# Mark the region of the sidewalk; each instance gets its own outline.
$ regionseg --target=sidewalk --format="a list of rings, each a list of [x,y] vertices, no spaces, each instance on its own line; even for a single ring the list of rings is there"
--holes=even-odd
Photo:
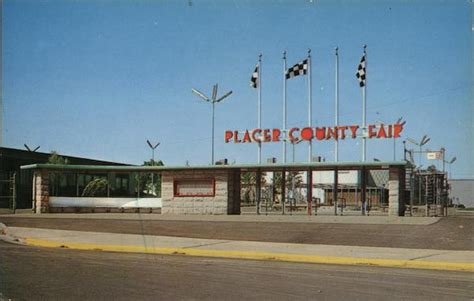
[[[4,232],[8,235],[0,235],[0,239],[12,242],[16,241],[28,245],[42,247],[56,247],[85,250],[121,252],[134,252],[155,254],[199,256],[243,259],[266,260],[327,264],[358,265],[426,269],[467,271],[474,272],[474,251],[461,251],[368,247],[328,245],[318,245],[221,240],[211,239],[202,239],[130,234],[120,234],[28,228],[18,227],[5,227]]]

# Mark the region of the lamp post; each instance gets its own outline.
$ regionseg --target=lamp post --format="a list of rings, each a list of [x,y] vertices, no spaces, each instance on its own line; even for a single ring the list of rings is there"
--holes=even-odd
[[[152,154],[151,165],[154,166],[154,158],[155,158],[154,154],[155,150],[160,144],[160,142],[158,142],[154,145],[148,140],[147,139],[147,143],[150,148],[151,148]],[[152,171],[151,175],[152,193],[154,196],[155,194],[154,175],[154,174]]]
[[[32,149],[26,144],[24,144],[25,148],[30,152],[35,152],[41,147],[39,146],[35,147],[37,148]]]
[[[396,161],[396,139],[397,138],[393,137],[393,161]],[[396,124],[400,124],[403,127],[406,123],[406,121],[402,121],[403,119],[403,117],[400,117],[396,122]],[[379,119],[376,123],[380,126],[384,126],[382,125],[386,123],[384,122]],[[378,115],[378,112],[377,113]]]
[[[430,138],[426,135],[425,134],[419,142],[413,139],[408,137],[407,140],[409,142],[419,147],[419,164],[421,167],[422,153],[422,147],[429,142],[431,138]]]
[[[448,174],[448,178],[451,178],[450,173],[451,175],[451,166],[457,159],[457,157],[454,157],[450,160],[444,160],[444,157],[443,159],[444,163],[447,163],[448,165],[449,170]]]
[[[214,134],[215,112],[215,104],[220,102],[232,94],[232,91],[230,91],[225,94],[221,97],[217,99],[217,94],[218,84],[213,85],[212,97],[210,98],[201,92],[194,88],[192,88],[192,92],[202,99],[207,102],[210,102],[212,105],[212,124],[211,128],[212,136],[212,140],[211,145],[212,143],[211,152],[211,165],[214,165]]]
[[[155,150],[160,144],[160,142],[159,142],[154,145],[148,140],[147,139],[147,143],[150,148],[151,148],[152,154],[152,164],[154,164],[154,154]]]

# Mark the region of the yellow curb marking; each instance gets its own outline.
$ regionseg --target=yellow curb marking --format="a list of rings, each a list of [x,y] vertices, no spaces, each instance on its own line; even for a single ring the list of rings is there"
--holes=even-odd
[[[171,255],[183,255],[209,257],[243,259],[265,260],[295,262],[310,263],[348,265],[359,265],[421,269],[444,270],[463,271],[474,272],[474,263],[452,262],[421,261],[398,259],[376,259],[366,258],[344,257],[319,256],[295,254],[262,252],[240,251],[209,250],[188,248],[169,248],[121,245],[103,245],[84,243],[72,243],[60,242],[30,238],[24,238],[27,244],[32,246],[58,248],[65,248],[81,250],[88,250],[118,252],[126,252]]]

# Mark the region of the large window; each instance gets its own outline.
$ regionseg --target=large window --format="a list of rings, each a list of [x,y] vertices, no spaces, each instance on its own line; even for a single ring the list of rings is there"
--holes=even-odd
[[[72,173],[66,173],[52,172],[49,179],[50,183],[49,187],[50,191],[49,192],[51,196],[76,196],[77,192],[76,185],[76,174]]]
[[[118,174],[110,174],[109,178],[112,184],[111,189],[111,196],[116,197],[134,197],[136,188],[135,187],[134,183],[131,183],[129,174],[122,174],[116,173]]]
[[[78,184],[77,182],[78,188],[79,196],[86,197],[108,197],[108,180],[106,174],[78,174]]]

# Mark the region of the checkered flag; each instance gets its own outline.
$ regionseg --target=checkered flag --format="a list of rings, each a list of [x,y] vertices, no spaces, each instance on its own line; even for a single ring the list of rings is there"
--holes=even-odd
[[[253,88],[257,88],[259,83],[259,64],[257,64],[250,80],[250,86]]]
[[[306,59],[301,62],[288,69],[285,74],[286,79],[290,79],[297,76],[302,75],[306,75],[308,71],[308,59]]]
[[[360,87],[364,87],[365,86],[366,78],[366,67],[365,54],[364,54],[361,59],[360,63],[358,67],[358,72],[357,70],[356,76],[359,81]]]

